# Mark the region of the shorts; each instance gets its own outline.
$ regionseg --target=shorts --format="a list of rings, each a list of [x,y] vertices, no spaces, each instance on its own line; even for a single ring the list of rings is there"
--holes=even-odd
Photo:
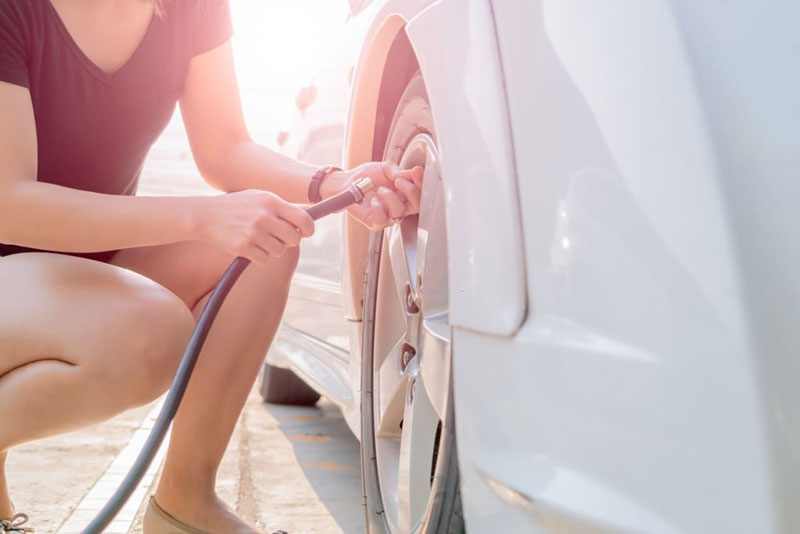
[[[45,252],[68,255],[79,257],[102,262],[108,264],[119,250],[112,250],[93,253],[78,253],[51,251],[37,249],[12,245],[0,244],[0,257],[21,253],[30,252]]]

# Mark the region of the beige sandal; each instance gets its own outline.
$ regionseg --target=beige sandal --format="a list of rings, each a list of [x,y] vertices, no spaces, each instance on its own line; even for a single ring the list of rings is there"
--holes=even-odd
[[[23,513],[18,513],[9,519],[4,519],[0,520],[0,534],[27,533],[33,533],[35,529],[22,526],[29,521],[29,517]]]
[[[143,520],[143,534],[211,534],[186,524],[170,515],[160,507],[153,496],[151,496]]]
[[[211,534],[186,524],[170,515],[160,507],[153,496],[151,496],[148,505],[143,521],[143,534]],[[287,532],[281,530],[273,532],[273,534],[288,534]]]

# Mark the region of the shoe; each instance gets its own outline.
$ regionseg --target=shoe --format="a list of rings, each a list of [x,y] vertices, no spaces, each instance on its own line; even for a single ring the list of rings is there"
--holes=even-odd
[[[170,515],[160,507],[153,496],[151,496],[148,505],[143,521],[143,534],[211,534],[186,524]],[[285,531],[279,529],[271,534],[289,534]],[[1,530],[0,534],[4,534]]]
[[[153,496],[151,496],[143,520],[143,534],[211,534],[188,525],[170,515],[160,507]]]
[[[33,533],[35,529],[22,526],[29,521],[29,517],[23,513],[18,513],[9,519],[4,519],[0,520],[0,534],[25,533]]]

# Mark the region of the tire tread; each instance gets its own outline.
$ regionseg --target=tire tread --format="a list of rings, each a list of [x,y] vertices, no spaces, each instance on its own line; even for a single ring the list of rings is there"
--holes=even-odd
[[[308,385],[291,370],[277,367],[264,363],[260,392],[263,400],[268,403],[284,405],[313,406],[321,397],[319,393]]]

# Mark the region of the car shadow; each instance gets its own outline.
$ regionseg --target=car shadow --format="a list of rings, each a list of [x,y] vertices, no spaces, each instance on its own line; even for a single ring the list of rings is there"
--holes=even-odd
[[[314,407],[288,406],[262,403],[261,407],[278,422],[278,428],[291,444],[298,464],[320,501],[345,533],[360,534],[366,532],[363,519],[359,443],[349,429],[339,409],[332,403],[323,397]]]

